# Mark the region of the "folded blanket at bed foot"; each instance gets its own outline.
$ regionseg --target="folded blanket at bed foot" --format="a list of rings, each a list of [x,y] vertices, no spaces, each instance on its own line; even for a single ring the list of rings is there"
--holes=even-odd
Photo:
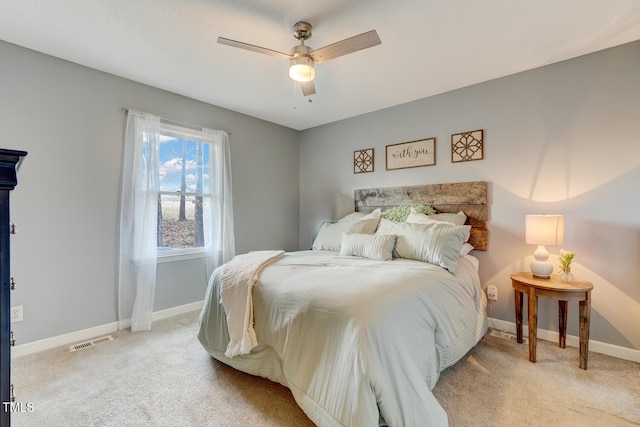
[[[263,251],[254,251],[236,256],[223,266],[221,289],[221,301],[227,315],[227,321],[230,339],[225,355],[229,357],[250,353],[258,344],[253,325],[253,308],[252,289],[259,277],[260,271],[266,266],[284,256],[284,250],[265,250]]]

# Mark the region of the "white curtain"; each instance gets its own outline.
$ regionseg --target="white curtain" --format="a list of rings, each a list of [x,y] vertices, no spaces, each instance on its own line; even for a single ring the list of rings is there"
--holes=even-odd
[[[233,214],[232,185],[231,172],[230,149],[228,135],[225,131],[202,128],[202,141],[210,144],[210,159],[209,163],[211,202],[204,208],[204,220],[206,266],[206,274],[207,280],[215,268],[230,260],[235,254],[235,244]]]
[[[160,124],[160,118],[150,114],[128,110],[125,124],[120,215],[119,291],[119,321],[125,320],[132,296],[134,302],[131,317],[131,331],[150,330],[155,288],[157,247],[158,168],[158,151]]]
[[[157,217],[159,185],[159,145],[161,126],[161,118],[146,113],[130,110],[127,113],[124,135],[124,141],[120,214],[119,273],[119,305],[118,314],[120,323],[127,319],[131,312],[131,331],[143,331],[151,328],[156,276],[157,242]],[[209,157],[209,178],[211,198],[204,198],[204,245],[206,276],[207,280],[215,268],[230,260],[235,254],[235,246],[231,184],[230,148],[227,132],[202,128],[201,141],[210,144]]]

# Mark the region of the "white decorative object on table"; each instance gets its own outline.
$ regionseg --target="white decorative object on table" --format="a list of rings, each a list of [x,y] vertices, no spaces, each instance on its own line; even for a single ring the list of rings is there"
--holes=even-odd
[[[564,223],[562,215],[526,215],[526,244],[539,245],[534,253],[535,260],[529,265],[534,277],[539,278],[548,279],[553,271],[553,266],[548,260],[549,254],[544,245],[559,245],[563,244],[564,232]]]

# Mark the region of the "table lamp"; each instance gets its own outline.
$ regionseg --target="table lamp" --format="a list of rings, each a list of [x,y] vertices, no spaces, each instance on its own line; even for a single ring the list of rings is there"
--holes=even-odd
[[[549,254],[544,245],[562,245],[564,236],[564,221],[562,215],[526,215],[526,244],[538,245],[534,253],[535,260],[529,265],[534,277],[544,279],[549,279],[554,267],[548,260]]]

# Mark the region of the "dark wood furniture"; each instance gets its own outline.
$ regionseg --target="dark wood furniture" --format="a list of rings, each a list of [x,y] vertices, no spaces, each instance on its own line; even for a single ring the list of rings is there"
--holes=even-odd
[[[527,295],[528,301],[529,361],[536,363],[537,318],[538,304],[538,297],[544,297],[558,300],[559,314],[559,347],[566,348],[566,332],[568,305],[568,301],[579,301],[579,312],[580,368],[587,370],[590,321],[590,310],[592,284],[583,280],[575,279],[570,283],[563,283],[558,274],[552,274],[550,279],[544,279],[534,278],[531,272],[521,272],[511,274],[512,285],[514,289],[516,318],[516,331],[518,344],[523,342],[523,326],[522,321],[523,295]]]
[[[10,375],[11,367],[11,347],[14,343],[11,328],[11,320],[10,313],[11,309],[10,294],[12,287],[12,282],[10,274],[10,234],[13,234],[13,227],[10,223],[9,206],[9,192],[15,188],[17,181],[16,166],[27,153],[23,151],[0,149],[0,397],[2,404],[0,411],[0,425],[9,427],[11,419],[11,409],[10,402],[14,400]]]

